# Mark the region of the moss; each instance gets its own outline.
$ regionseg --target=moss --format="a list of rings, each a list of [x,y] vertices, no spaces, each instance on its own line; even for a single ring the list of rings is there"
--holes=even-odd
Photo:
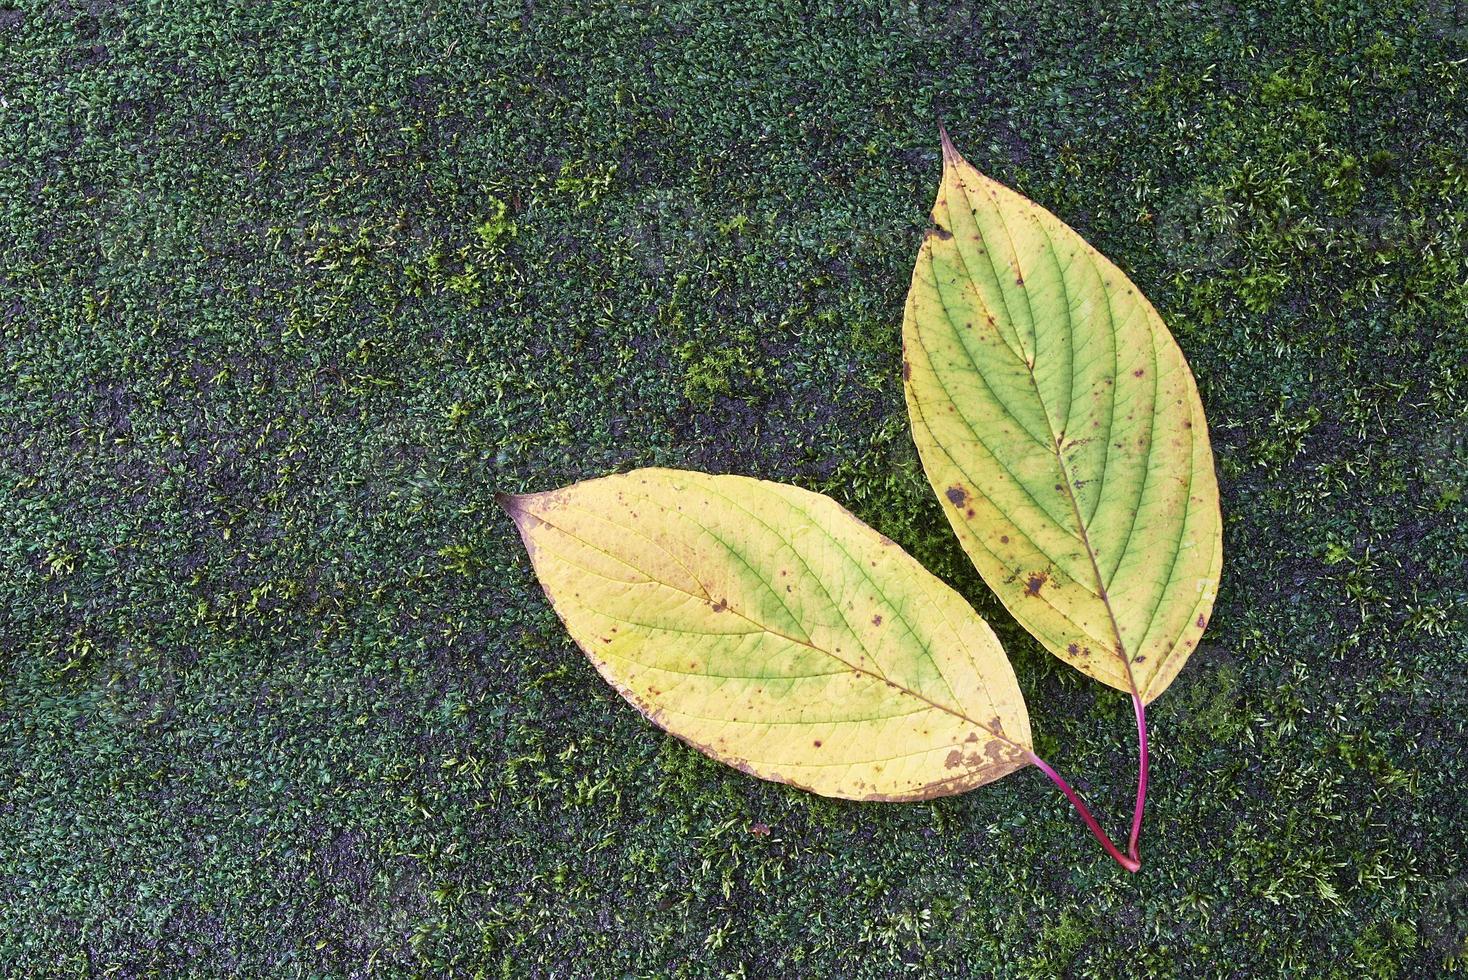
[[[0,130],[0,523],[0,962],[21,975],[315,976],[1113,976],[1238,975],[1435,976],[1463,962],[1463,818],[1449,802],[1463,780],[1463,438],[1468,382],[1468,134],[1460,33],[1439,3],[1249,0],[1225,15],[1193,3],[736,4],[581,5],[388,2],[156,9],[127,4],[23,5],[0,13],[7,76]],[[1134,754],[1127,700],[1084,681],[1029,640],[975,577],[924,482],[905,428],[897,325],[939,167],[934,123],[940,114],[971,161],[1050,206],[1127,269],[1169,320],[1197,375],[1214,434],[1227,526],[1223,591],[1204,647],[1153,710],[1155,768],[1142,874],[1115,874],[1047,783],[1028,771],[961,797],[912,807],[855,806],[749,780],[656,733],[603,684],[564,637],[492,497],[648,463],[743,472],[827,491],[952,582],[996,625],[1030,701],[1038,743],[1118,830],[1130,808]]]

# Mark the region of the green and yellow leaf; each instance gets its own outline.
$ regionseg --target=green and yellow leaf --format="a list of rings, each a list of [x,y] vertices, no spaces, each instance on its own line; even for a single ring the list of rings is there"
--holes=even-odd
[[[1010,665],[991,629],[958,595],[899,548],[830,499],[802,489],[743,477],[646,468],[543,493],[501,498],[521,534],[543,588],[572,636],[606,680],[653,722],[712,757],[760,777],[835,797],[901,801],[957,794],[1025,766],[1031,758],[1028,716]]]
[[[905,390],[915,439],[928,477],[970,558],[1013,615],[1053,653],[1098,680],[1149,701],[1165,690],[1196,646],[1213,607],[1222,561],[1219,498],[1204,413],[1190,369],[1156,310],[1122,272],[1050,212],[978,172],[955,151],[944,134],[944,175],[912,279],[904,321]]]

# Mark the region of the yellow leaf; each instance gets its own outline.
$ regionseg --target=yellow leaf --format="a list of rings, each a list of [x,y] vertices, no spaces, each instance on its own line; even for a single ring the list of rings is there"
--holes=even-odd
[[[1018,769],[1031,762],[1028,717],[1010,665],[990,628],[958,595],[899,548],[828,498],[799,488],[747,478],[645,468],[542,493],[501,498],[523,538],[541,584],[570,633],[606,680],[653,722],[714,758],[759,777],[838,797],[905,802],[959,793]]]
[[[1123,273],[1050,212],[981,174],[958,155],[944,135],[944,176],[914,271],[904,322],[905,391],[915,439],[926,473],[970,558],[1016,619],[1057,656],[1098,680],[1151,701],[1168,686],[1196,646],[1214,603],[1223,554],[1218,492],[1203,409],[1187,363],[1157,312]]]

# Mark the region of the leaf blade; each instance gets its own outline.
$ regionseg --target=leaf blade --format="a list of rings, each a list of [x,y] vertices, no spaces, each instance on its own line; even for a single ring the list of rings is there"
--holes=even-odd
[[[1101,682],[1152,700],[1166,689],[1195,646],[1211,611],[1221,568],[1221,518],[1206,421],[1191,371],[1159,315],[1121,271],[1051,213],[970,167],[944,136],[944,177],[932,212],[933,226],[919,251],[904,317],[904,389],[923,467],[968,555],[1010,612],[1054,654]]]
[[[541,583],[569,632],[606,680],[653,722],[714,758],[756,775],[827,795],[861,799],[918,800],[965,791],[1029,764],[1028,717],[1011,669],[993,633],[962,599],[898,548],[829,499],[797,488],[747,478],[647,469],[502,501],[519,529]]]

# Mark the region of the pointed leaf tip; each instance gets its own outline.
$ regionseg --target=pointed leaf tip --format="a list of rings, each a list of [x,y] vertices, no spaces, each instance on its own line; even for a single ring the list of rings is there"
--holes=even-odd
[[[940,119],[939,124],[940,140],[945,167],[960,164],[964,160],[957,150],[948,134],[945,126]]]
[[[495,494],[495,501],[505,512],[517,526],[522,525],[525,517],[530,513],[527,507],[527,501],[534,494],[512,494],[503,492]]]

